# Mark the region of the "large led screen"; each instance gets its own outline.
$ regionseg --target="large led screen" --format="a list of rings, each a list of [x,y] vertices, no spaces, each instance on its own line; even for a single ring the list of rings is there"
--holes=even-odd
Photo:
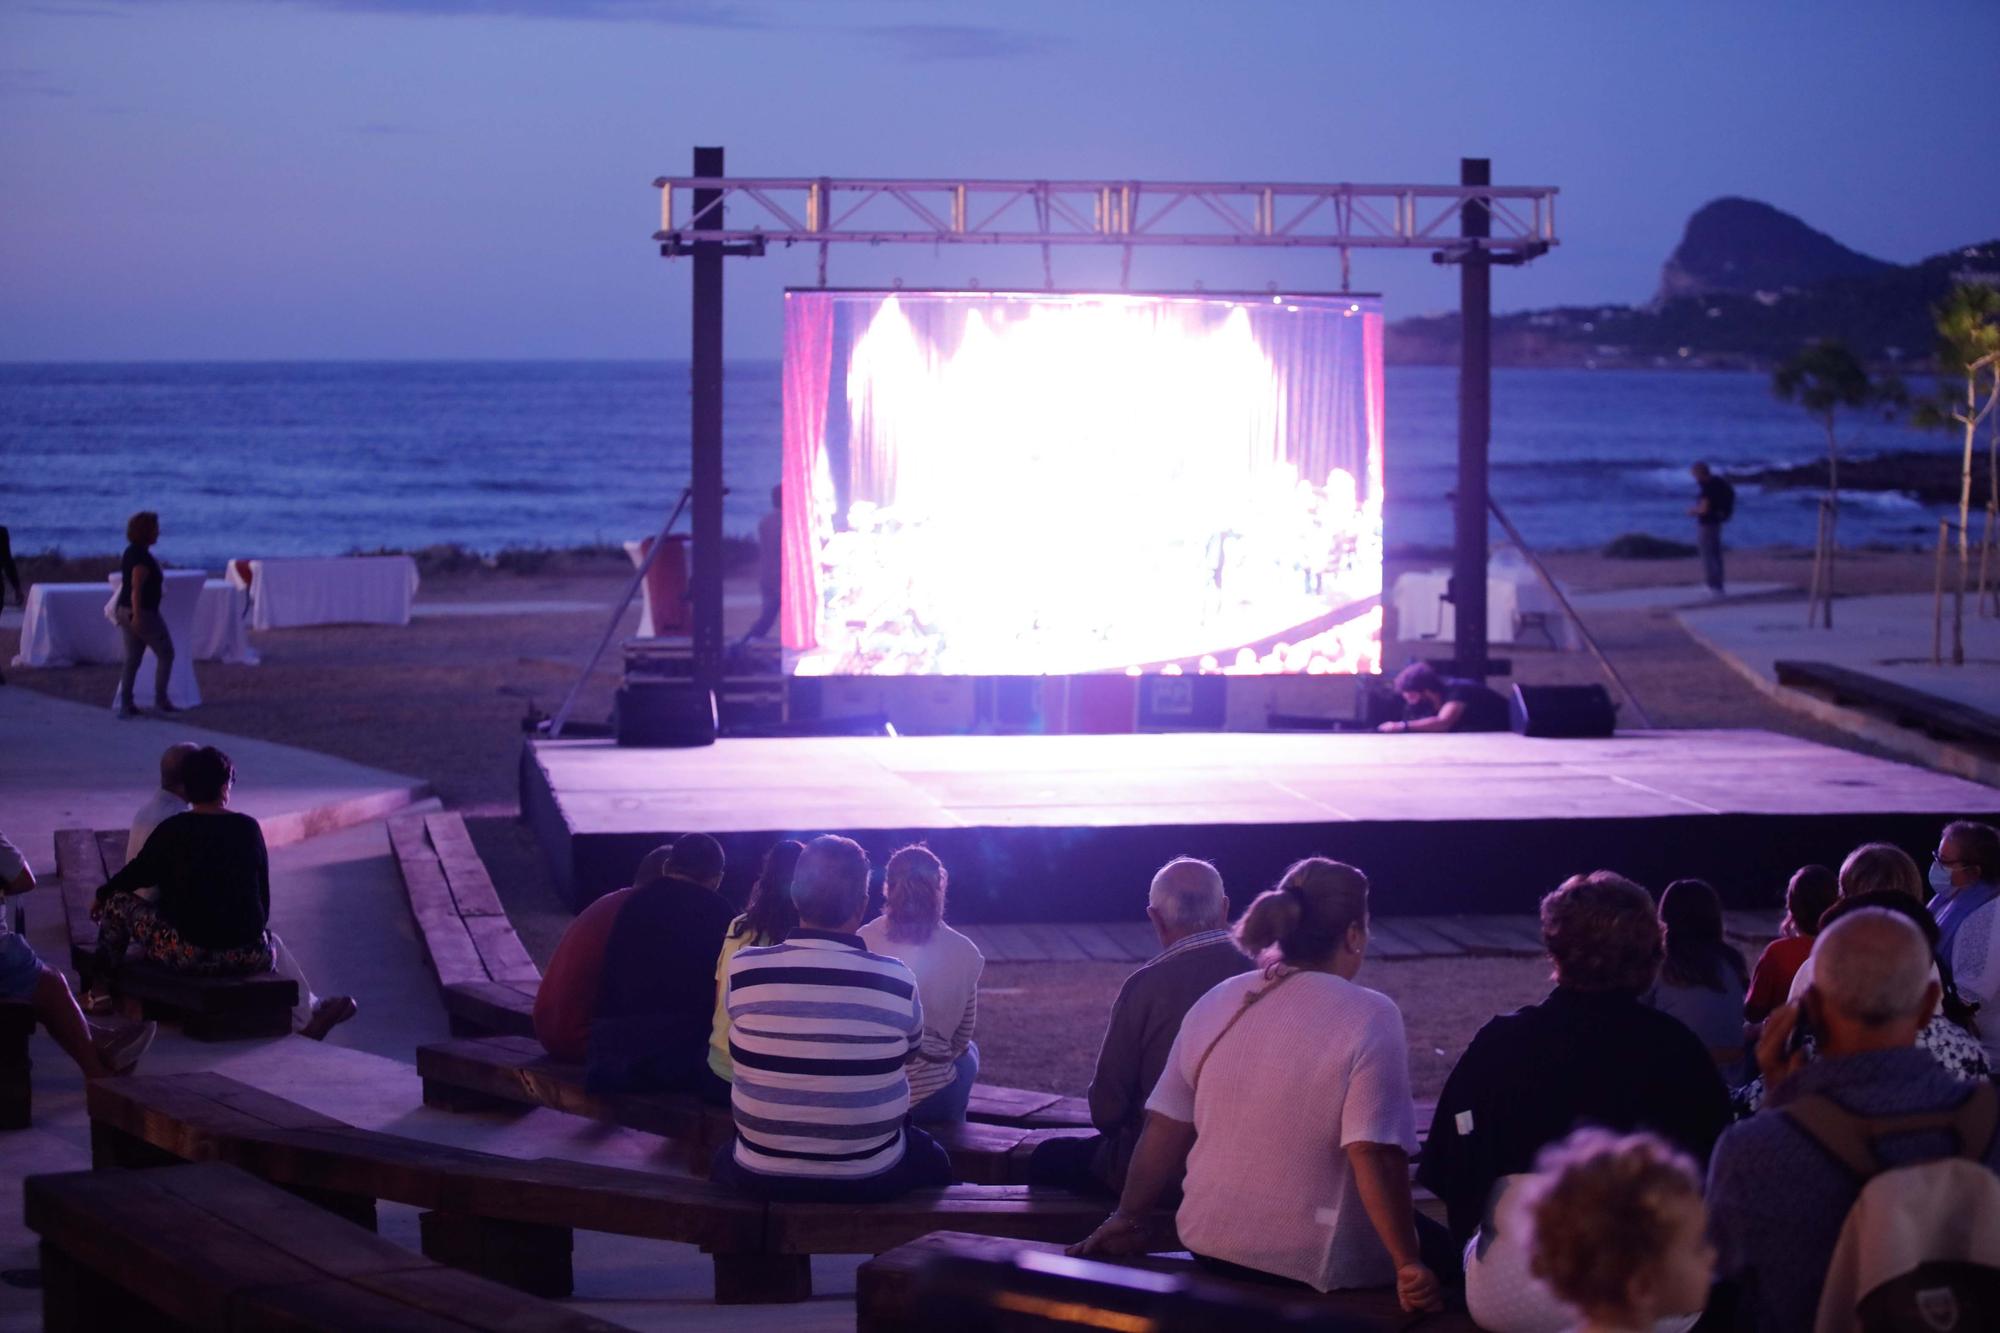
[[[1371,672],[1379,668],[1383,490],[1382,320],[1376,299],[1352,296],[789,290],[785,298],[782,635],[788,669],[807,675]]]

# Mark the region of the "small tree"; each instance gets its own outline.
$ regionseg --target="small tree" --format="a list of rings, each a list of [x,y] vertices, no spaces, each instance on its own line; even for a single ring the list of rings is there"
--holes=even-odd
[[[1834,558],[1839,497],[1837,415],[1841,409],[1861,410],[1876,406],[1892,411],[1907,398],[1900,381],[1892,378],[1878,383],[1844,343],[1824,338],[1809,345],[1777,368],[1773,376],[1773,391],[1781,400],[1799,404],[1825,430],[1828,453],[1827,492],[1822,502],[1808,612],[1809,625],[1819,611],[1826,627],[1831,629]]]
[[[1993,415],[2000,398],[2000,288],[1962,283],[1951,290],[1943,303],[1933,309],[1938,334],[1939,390],[1935,399],[1920,406],[1916,418],[1919,424],[1947,428],[1955,426],[1964,431],[1957,543],[1959,578],[1954,603],[1952,662],[1963,665],[1963,602],[1970,575],[1969,536],[1978,425]],[[1989,494],[1981,543],[1978,610],[1986,613],[1988,572],[2000,516],[2000,431],[1989,434]],[[1950,382],[1955,378],[1964,382],[1961,395]]]

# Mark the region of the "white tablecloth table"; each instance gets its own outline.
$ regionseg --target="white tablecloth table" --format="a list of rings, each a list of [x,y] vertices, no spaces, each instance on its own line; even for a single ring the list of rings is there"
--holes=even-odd
[[[24,609],[20,650],[12,660],[14,666],[58,667],[76,664],[122,664],[122,637],[109,615],[120,577],[112,574],[107,585],[39,583],[30,588]],[[253,665],[260,660],[248,641],[245,620],[247,605],[243,592],[220,579],[208,579],[198,570],[167,570],[162,603],[177,648],[173,682],[176,703],[190,706],[199,696],[192,664],[198,660]],[[135,685],[135,697],[143,705],[151,700],[153,671],[148,654]],[[187,598],[194,589],[192,621],[176,622],[175,607]]]
[[[1490,566],[1487,585],[1487,636],[1489,643],[1512,643],[1519,640],[1524,616],[1541,616],[1558,645],[1567,642],[1560,606],[1532,570],[1520,567]],[[1453,573],[1448,569],[1409,572],[1398,577],[1391,592],[1398,619],[1398,635],[1402,641],[1454,642],[1455,638],[1455,606],[1444,600]]]
[[[642,580],[640,590],[642,602],[642,612],[636,637],[648,639],[655,637],[651,590],[647,585],[647,581]],[[644,564],[648,550],[645,540],[629,540],[622,543],[624,550],[635,569]]]
[[[414,560],[407,556],[295,558],[231,561],[228,567],[229,582],[241,588],[247,585],[242,569],[247,566],[252,628],[263,630],[314,625],[358,623],[408,625],[419,576]]]

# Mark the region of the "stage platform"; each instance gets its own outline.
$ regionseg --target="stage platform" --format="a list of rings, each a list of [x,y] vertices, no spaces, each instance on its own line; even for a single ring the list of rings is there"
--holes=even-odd
[[[1514,735],[1192,734],[735,739],[696,749],[622,749],[605,740],[528,740],[522,758],[522,808],[573,906],[627,882],[641,854],[684,831],[713,833],[730,854],[729,892],[746,891],[764,849],[777,837],[839,832],[858,838],[878,862],[900,844],[924,839],[951,869],[951,915],[967,921],[1106,921],[1139,917],[1151,871],[1177,853],[1215,860],[1239,906],[1297,857],[1320,854],[1353,862],[1372,876],[1379,914],[1530,912],[1540,895],[1573,871],[1614,868],[1656,889],[1675,876],[1710,878],[1733,908],[1774,904],[1792,868],[1813,860],[1835,865],[1857,843],[1878,838],[1927,852],[1946,819],[2000,815],[2000,789],[1763,731],[1651,731],[1596,740],[1531,739]]]

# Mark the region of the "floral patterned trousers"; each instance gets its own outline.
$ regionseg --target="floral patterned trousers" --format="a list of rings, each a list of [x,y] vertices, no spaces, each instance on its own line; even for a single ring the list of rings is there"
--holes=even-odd
[[[267,942],[227,949],[210,949],[186,941],[159,913],[156,904],[129,893],[119,893],[94,905],[92,915],[99,925],[97,960],[100,968],[108,972],[122,961],[130,944],[137,941],[145,958],[173,969],[200,975],[227,975],[259,973],[273,968],[273,951]]]

